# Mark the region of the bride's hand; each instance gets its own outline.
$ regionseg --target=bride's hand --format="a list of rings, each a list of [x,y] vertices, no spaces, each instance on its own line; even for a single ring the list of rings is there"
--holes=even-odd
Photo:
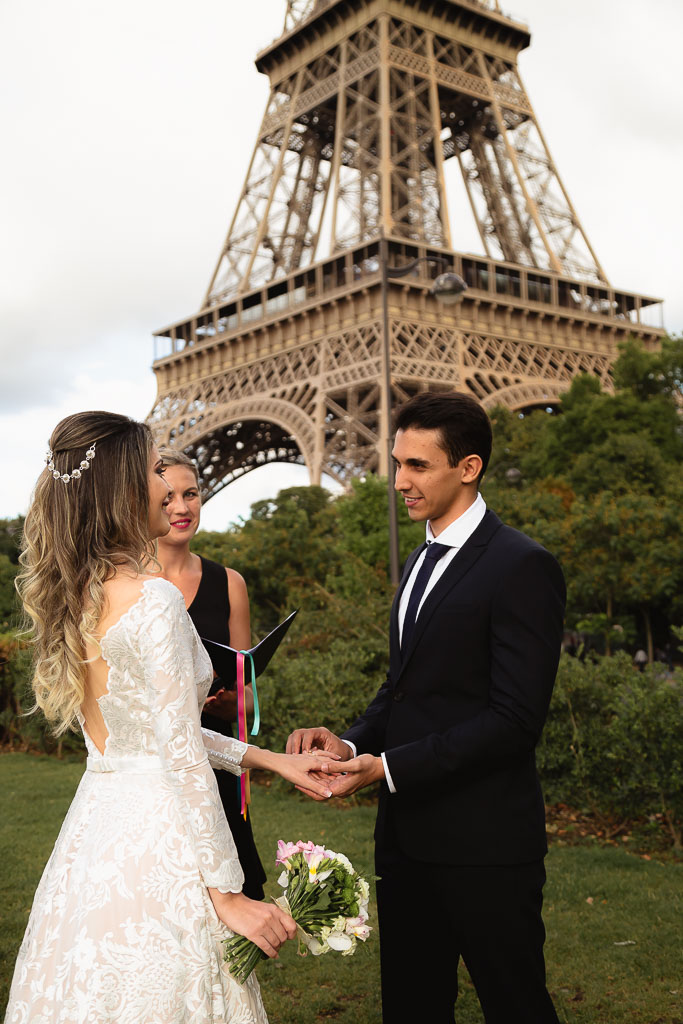
[[[328,752],[318,751],[305,754],[276,754],[277,764],[274,770],[289,782],[308,793],[324,799],[329,798],[332,794],[329,783],[332,777],[320,771],[322,760],[327,763],[336,758]]]
[[[284,942],[295,937],[297,933],[297,926],[293,919],[276,905],[264,903],[250,899],[242,893],[222,893],[218,890],[209,888],[209,893],[219,919],[234,932],[244,936],[254,942],[269,958],[277,957],[278,951]]]

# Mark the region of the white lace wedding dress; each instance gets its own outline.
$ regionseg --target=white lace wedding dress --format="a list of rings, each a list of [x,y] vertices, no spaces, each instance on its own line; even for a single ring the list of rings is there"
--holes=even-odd
[[[242,987],[229,975],[221,942],[232,934],[217,918],[206,887],[240,892],[244,878],[219,797],[211,764],[238,774],[246,744],[200,728],[200,711],[212,679],[211,664],[187,615],[180,592],[164,579],[145,580],[139,600],[105,634],[100,647],[109,667],[108,691],[98,702],[109,734],[102,756],[85,733],[89,756],[86,769],[39,885],[16,965],[5,1024],[262,1024],[268,1024],[255,975]]]

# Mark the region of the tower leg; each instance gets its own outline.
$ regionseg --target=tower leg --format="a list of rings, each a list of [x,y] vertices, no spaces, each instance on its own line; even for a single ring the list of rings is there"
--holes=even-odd
[[[316,401],[315,418],[315,437],[313,457],[309,469],[310,484],[314,486],[320,486],[322,478],[324,454],[324,425],[325,405],[323,392],[319,392]]]

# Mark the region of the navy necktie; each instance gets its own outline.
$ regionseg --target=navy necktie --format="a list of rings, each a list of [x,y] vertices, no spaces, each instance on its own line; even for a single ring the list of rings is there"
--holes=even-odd
[[[438,560],[452,548],[432,541],[427,547],[424,559],[413,585],[409,600],[403,625],[401,643],[401,651],[406,650],[413,631],[419,606],[427,586]]]

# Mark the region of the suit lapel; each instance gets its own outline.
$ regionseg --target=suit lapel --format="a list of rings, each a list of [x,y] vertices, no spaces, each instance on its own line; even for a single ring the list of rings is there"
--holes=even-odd
[[[432,615],[440,603],[453,588],[458,585],[463,578],[472,568],[486,549],[491,539],[502,523],[495,513],[487,510],[481,523],[457,553],[446,570],[428,595],[417,617],[408,648],[403,653],[399,652],[399,658],[401,663],[400,674],[406,666]],[[392,633],[399,633],[397,628]]]

